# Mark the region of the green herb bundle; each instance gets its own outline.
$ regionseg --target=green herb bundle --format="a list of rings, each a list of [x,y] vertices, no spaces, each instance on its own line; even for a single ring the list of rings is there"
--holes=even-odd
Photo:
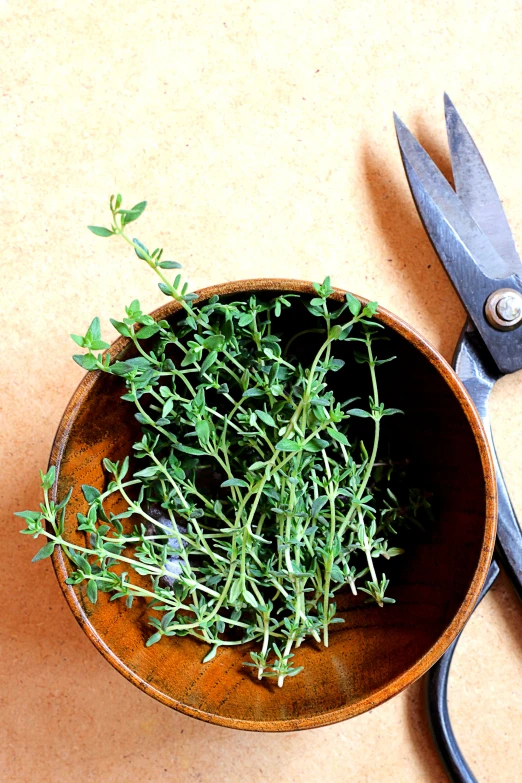
[[[407,525],[428,502],[415,490],[401,507],[389,486],[391,462],[377,463],[381,419],[401,411],[385,408],[379,397],[376,368],[385,361],[374,354],[381,325],[372,319],[377,303],[365,305],[348,293],[343,304],[332,302],[330,280],[314,285],[316,296],[304,302],[318,324],[283,341],[277,327],[283,310],[301,304],[287,295],[265,298],[252,295],[244,301],[221,301],[216,295],[200,308],[179,275],[170,283],[167,272],[181,265],[163,260],[161,248],[150,253],[143,243],[126,235],[126,226],[141,216],[146,202],[124,211],[120,196],[111,198],[112,228],[89,227],[98,236],[121,235],[160,277],[159,289],[182,305],[183,313],[173,324],[142,313],[137,300],[127,308],[124,320],[112,322],[117,331],[135,343],[135,357],[111,363],[96,317],[85,335],[72,337],[87,352],[73,357],[83,368],[118,375],[143,434],[123,462],[103,461],[109,480],[104,491],[85,485],[86,514],[78,514],[78,529],[86,533],[85,547],[64,538],[64,522],[69,495],[56,505],[48,496],[55,479],[54,466],[42,478],[44,500],[39,511],[18,512],[28,523],[23,533],[50,539],[33,560],[44,559],[60,546],[74,566],[68,584],[86,583],[87,598],[95,604],[100,591],[131,604],[136,597],[149,601],[152,645],[165,636],[191,635],[211,646],[203,661],[212,659],[219,647],[254,643],[248,663],[259,676],[277,678],[279,685],[302,669],[293,663],[294,652],[308,636],[328,646],[329,625],[343,620],[336,616],[335,594],[343,589],[364,593],[380,606],[393,600],[386,595],[388,580],[377,564],[403,552],[390,541],[402,525]],[[336,399],[328,379],[345,364],[335,356],[336,344],[355,342],[355,357],[362,371],[369,374],[372,392],[366,405],[354,407],[355,399]],[[305,365],[296,359],[295,347],[311,333],[318,337],[318,349]],[[374,429],[368,446],[351,434],[351,422],[358,418],[370,419]],[[106,513],[104,502],[115,493],[126,503],[122,514]],[[350,381],[357,393],[357,376]]]

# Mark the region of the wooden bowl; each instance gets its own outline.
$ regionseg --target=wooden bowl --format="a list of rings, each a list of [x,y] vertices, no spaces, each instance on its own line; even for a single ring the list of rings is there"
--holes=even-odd
[[[387,327],[391,343],[388,355],[397,354],[397,360],[378,368],[379,383],[386,406],[406,410],[406,417],[388,417],[395,447],[409,457],[420,485],[433,491],[436,515],[424,534],[417,536],[404,555],[390,562],[387,575],[392,577],[389,592],[398,602],[381,608],[348,598],[340,606],[345,624],[334,626],[328,650],[308,641],[297,651],[295,662],[305,668],[297,677],[287,679],[282,689],[256,681],[241,663],[246,658],[245,647],[223,647],[207,665],[200,662],[207,649],[190,637],[165,639],[148,649],[144,644],[150,633],[146,606],[137,601],[131,611],[102,593],[96,606],[86,599],[83,586],[71,587],[64,582],[71,567],[58,549],[52,558],[61,587],[76,618],[95,646],[127,679],[164,704],[186,714],[223,726],[260,731],[279,731],[312,728],[337,722],[373,708],[402,690],[430,668],[465,625],[478,598],[492,556],[496,523],[496,485],[491,455],[478,414],[459,379],[444,359],[405,323],[381,308],[376,317]],[[138,430],[130,405],[120,400],[123,384],[121,379],[91,371],[80,384],[67,407],[57,433],[50,459],[58,471],[57,494],[60,499],[71,485],[75,485],[66,520],[66,535],[81,543],[83,534],[76,532],[76,513],[86,508],[80,485],[105,486],[102,458],[121,459],[129,452]],[[239,281],[201,290],[199,303],[216,294],[238,298],[255,291],[313,293],[310,283],[284,279]],[[174,301],[154,312],[154,318],[176,318],[180,307]],[[128,352],[130,340],[119,338],[109,350],[113,358]],[[349,378],[338,372],[338,382],[350,397]],[[345,292],[337,291],[334,297],[342,301]],[[293,332],[297,311],[292,308]],[[302,306],[303,323],[309,316]]]

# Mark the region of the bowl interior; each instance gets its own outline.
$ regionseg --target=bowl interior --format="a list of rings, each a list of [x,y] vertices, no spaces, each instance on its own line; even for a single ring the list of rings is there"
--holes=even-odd
[[[244,647],[221,648],[211,663],[200,663],[208,649],[190,637],[165,639],[148,649],[144,644],[150,633],[146,606],[138,601],[131,610],[102,594],[94,607],[87,599],[82,586],[73,588],[63,583],[69,567],[59,552],[53,557],[58,576],[75,616],[104,655],[132,681],[168,705],[197,717],[238,728],[281,730],[322,725],[354,715],[385,700],[422,674],[442,653],[468,617],[489,563],[494,537],[492,482],[487,470],[488,454],[475,415],[446,364],[414,334],[386,312],[377,317],[386,324],[387,343],[382,342],[381,357],[395,355],[397,360],[378,368],[379,389],[386,406],[403,409],[407,414],[385,418],[380,454],[393,442],[392,458],[409,460],[414,485],[432,492],[435,517],[423,534],[414,534],[405,554],[387,564],[386,572],[391,581],[389,593],[397,602],[382,609],[346,595],[338,603],[345,624],[334,626],[328,651],[309,641],[296,651],[295,663],[305,668],[296,678],[287,678],[283,689],[256,681],[241,663],[248,657]],[[74,532],[76,512],[86,510],[80,484],[104,487],[107,480],[102,467],[102,458],[120,459],[129,453],[139,431],[132,405],[120,400],[124,383],[115,377],[91,373],[80,386],[65,414],[55,442],[53,458],[58,468],[58,494],[61,498],[71,484],[75,487],[66,519],[67,535],[81,542],[81,534]],[[244,290],[311,292],[310,285],[288,281],[254,281],[204,290],[201,301],[217,292],[239,298]],[[335,377],[339,400],[353,396],[353,368],[349,355],[347,364]],[[297,312],[305,329],[308,315],[302,303],[297,303],[281,328],[294,334]],[[174,304],[157,311],[157,317],[178,317]],[[126,350],[126,340],[119,340],[112,349],[113,355]],[[357,374],[367,374],[367,368],[357,366]]]

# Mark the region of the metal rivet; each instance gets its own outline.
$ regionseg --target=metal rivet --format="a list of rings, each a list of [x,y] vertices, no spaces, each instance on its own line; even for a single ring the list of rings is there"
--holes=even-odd
[[[486,317],[491,326],[497,329],[506,331],[516,328],[522,321],[522,294],[514,289],[499,289],[491,294],[486,301],[485,310]]]

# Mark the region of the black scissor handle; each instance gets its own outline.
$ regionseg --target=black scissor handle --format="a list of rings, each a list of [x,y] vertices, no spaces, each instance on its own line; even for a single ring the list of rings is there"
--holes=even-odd
[[[498,461],[492,438],[488,409],[489,396],[495,383],[501,375],[495,366],[481,338],[469,322],[463,331],[456,349],[453,363],[456,371],[473,400],[485,427],[492,449],[497,481],[498,499],[498,518],[496,552],[498,558],[504,566],[518,596],[522,601],[522,532],[519,526]],[[452,657],[459,639],[459,635],[441,658],[426,675],[427,687],[427,708],[430,725],[436,746],[452,783],[478,783],[461,752],[451,726],[447,700],[447,686]],[[499,573],[498,559],[493,559],[482,591],[478,600],[477,605],[487,593]]]
[[[447,692],[450,667],[456,646],[460,638],[460,633],[439,661],[431,668],[426,677],[427,710],[431,731],[440,756],[452,783],[478,783],[460,749],[452,729],[448,708]],[[484,587],[477,602],[477,606],[489,590],[499,573],[499,566],[494,558],[490,566]]]

